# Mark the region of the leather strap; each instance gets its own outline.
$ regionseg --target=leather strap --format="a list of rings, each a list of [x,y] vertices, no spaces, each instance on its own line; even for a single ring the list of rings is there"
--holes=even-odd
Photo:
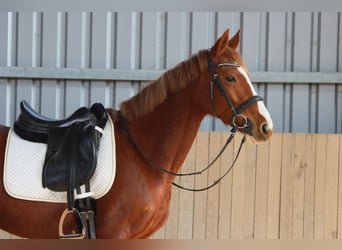
[[[245,110],[250,106],[256,102],[265,100],[261,97],[257,95],[256,95],[254,96],[253,96],[238,106],[236,109],[237,114],[239,114],[241,113]]]

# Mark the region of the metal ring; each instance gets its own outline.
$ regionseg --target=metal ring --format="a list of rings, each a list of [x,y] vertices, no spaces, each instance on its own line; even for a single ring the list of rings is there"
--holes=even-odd
[[[233,126],[239,128],[237,129],[242,129],[248,127],[248,121],[247,117],[243,116],[245,115],[240,114],[236,114],[233,118],[232,120]],[[244,125],[239,126],[241,125],[237,124],[237,118],[239,118],[239,117],[243,119],[242,121],[244,122],[242,124]]]

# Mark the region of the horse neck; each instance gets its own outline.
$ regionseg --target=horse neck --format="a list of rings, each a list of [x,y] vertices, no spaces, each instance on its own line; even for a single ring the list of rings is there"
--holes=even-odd
[[[174,172],[178,172],[184,161],[190,149],[197,134],[201,122],[206,114],[197,107],[192,106],[196,103],[193,99],[194,93],[190,86],[174,94],[169,94],[166,100],[161,104],[151,113],[129,123],[129,128],[134,139],[144,155],[149,164],[148,168],[156,168],[160,167]],[[171,181],[175,178],[164,174]]]

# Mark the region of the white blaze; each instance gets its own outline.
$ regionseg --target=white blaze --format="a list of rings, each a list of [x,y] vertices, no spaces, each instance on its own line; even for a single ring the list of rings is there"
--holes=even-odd
[[[264,116],[264,117],[267,122],[268,127],[271,131],[273,128],[273,122],[268,111],[265,106],[263,102],[259,101],[257,102],[258,108],[258,109],[261,115]],[[253,94],[253,95],[257,95],[257,94],[247,74],[245,70],[244,70],[241,66],[237,68],[239,72],[243,75],[248,83]]]

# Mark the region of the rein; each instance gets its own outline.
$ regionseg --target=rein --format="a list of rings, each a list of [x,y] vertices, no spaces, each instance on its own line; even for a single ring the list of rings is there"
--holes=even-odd
[[[201,174],[206,171],[217,161],[234,138],[236,133],[240,129],[244,129],[249,126],[247,117],[241,114],[245,110],[250,106],[258,101],[262,101],[264,99],[259,96],[253,96],[245,101],[237,107],[234,106],[232,101],[226,92],[214,68],[226,66],[233,67],[240,67],[239,64],[227,62],[216,64],[213,63],[208,52],[208,65],[211,76],[210,87],[210,101],[213,110],[216,115],[216,112],[213,91],[213,85],[215,84],[221,94],[227,103],[233,114],[231,125],[232,125],[231,134],[228,138],[224,146],[217,155],[212,162],[211,162],[204,168],[202,170],[190,173],[175,173],[157,165],[154,165],[144,154],[133,138],[128,128],[127,123],[119,110],[118,113],[118,120],[124,129],[126,134],[134,147],[143,160],[152,166],[158,169],[163,172],[173,176],[186,176],[197,175]],[[209,189],[215,186],[230,172],[238,158],[240,154],[243,145],[246,139],[246,135],[245,134],[241,140],[239,148],[237,153],[231,165],[224,174],[208,186],[202,188],[194,189],[185,187],[178,184],[174,182],[172,184],[177,187],[184,190],[196,192],[200,191],[204,191]],[[237,118],[242,118],[242,121],[239,123]]]
[[[234,138],[237,131],[237,127],[236,126],[232,128],[231,133],[222,149],[220,151],[211,163],[210,163],[202,170],[190,173],[176,173],[154,164],[145,156],[140,148],[135,141],[130,132],[128,128],[126,120],[122,116],[120,111],[118,111],[118,120],[125,131],[126,134],[134,147],[142,159],[150,165],[154,167],[167,174],[174,176],[184,176],[199,175],[206,171],[217,161]],[[198,192],[207,190],[215,186],[228,174],[235,164],[235,163],[239,156],[242,146],[245,142],[246,138],[246,134],[242,139],[237,153],[232,163],[232,164],[224,174],[216,180],[210,185],[206,187],[195,189],[185,187],[178,184],[174,182],[172,184],[178,188],[189,191]]]

